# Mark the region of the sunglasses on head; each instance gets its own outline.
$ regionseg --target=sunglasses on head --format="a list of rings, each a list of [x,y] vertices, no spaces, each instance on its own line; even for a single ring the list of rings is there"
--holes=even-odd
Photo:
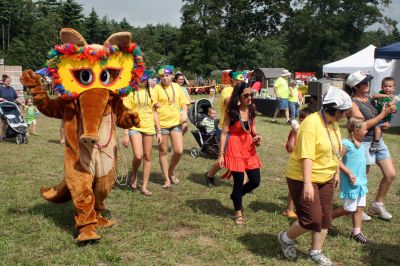
[[[244,98],[253,97],[254,97],[254,93],[245,93],[240,96],[243,96]]]

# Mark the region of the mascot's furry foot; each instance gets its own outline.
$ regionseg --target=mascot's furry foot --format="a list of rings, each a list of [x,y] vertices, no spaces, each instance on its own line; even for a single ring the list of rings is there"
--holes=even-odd
[[[101,239],[101,235],[100,237],[95,231],[89,230],[81,231],[77,238],[76,239],[77,242],[81,243],[86,242],[93,241]]]
[[[101,215],[98,215],[97,218],[97,227],[100,228],[105,228],[110,227],[114,225],[115,225],[115,221],[109,220],[105,218]]]

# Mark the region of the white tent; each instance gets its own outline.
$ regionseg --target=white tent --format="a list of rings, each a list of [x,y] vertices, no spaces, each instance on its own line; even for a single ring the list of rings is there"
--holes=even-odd
[[[367,73],[373,74],[375,62],[374,53],[376,47],[373,45],[369,45],[369,46],[358,52],[345,58],[338,61],[327,64],[323,66],[323,73],[351,73],[355,71],[360,70]]]

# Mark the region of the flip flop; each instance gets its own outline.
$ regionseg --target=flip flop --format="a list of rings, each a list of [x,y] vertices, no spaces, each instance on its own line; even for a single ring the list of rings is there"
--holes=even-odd
[[[165,182],[167,183],[163,183],[165,184],[161,187],[164,189],[169,189],[171,187],[171,183],[169,182]]]
[[[179,179],[174,176],[173,176],[169,177],[169,178],[172,184],[176,185],[181,181]]]

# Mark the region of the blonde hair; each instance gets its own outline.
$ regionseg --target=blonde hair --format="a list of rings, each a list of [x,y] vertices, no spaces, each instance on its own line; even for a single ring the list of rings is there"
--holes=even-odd
[[[352,133],[357,129],[358,129],[362,127],[362,123],[364,122],[364,119],[359,117],[352,117],[348,120],[347,125],[347,129],[350,135]]]

